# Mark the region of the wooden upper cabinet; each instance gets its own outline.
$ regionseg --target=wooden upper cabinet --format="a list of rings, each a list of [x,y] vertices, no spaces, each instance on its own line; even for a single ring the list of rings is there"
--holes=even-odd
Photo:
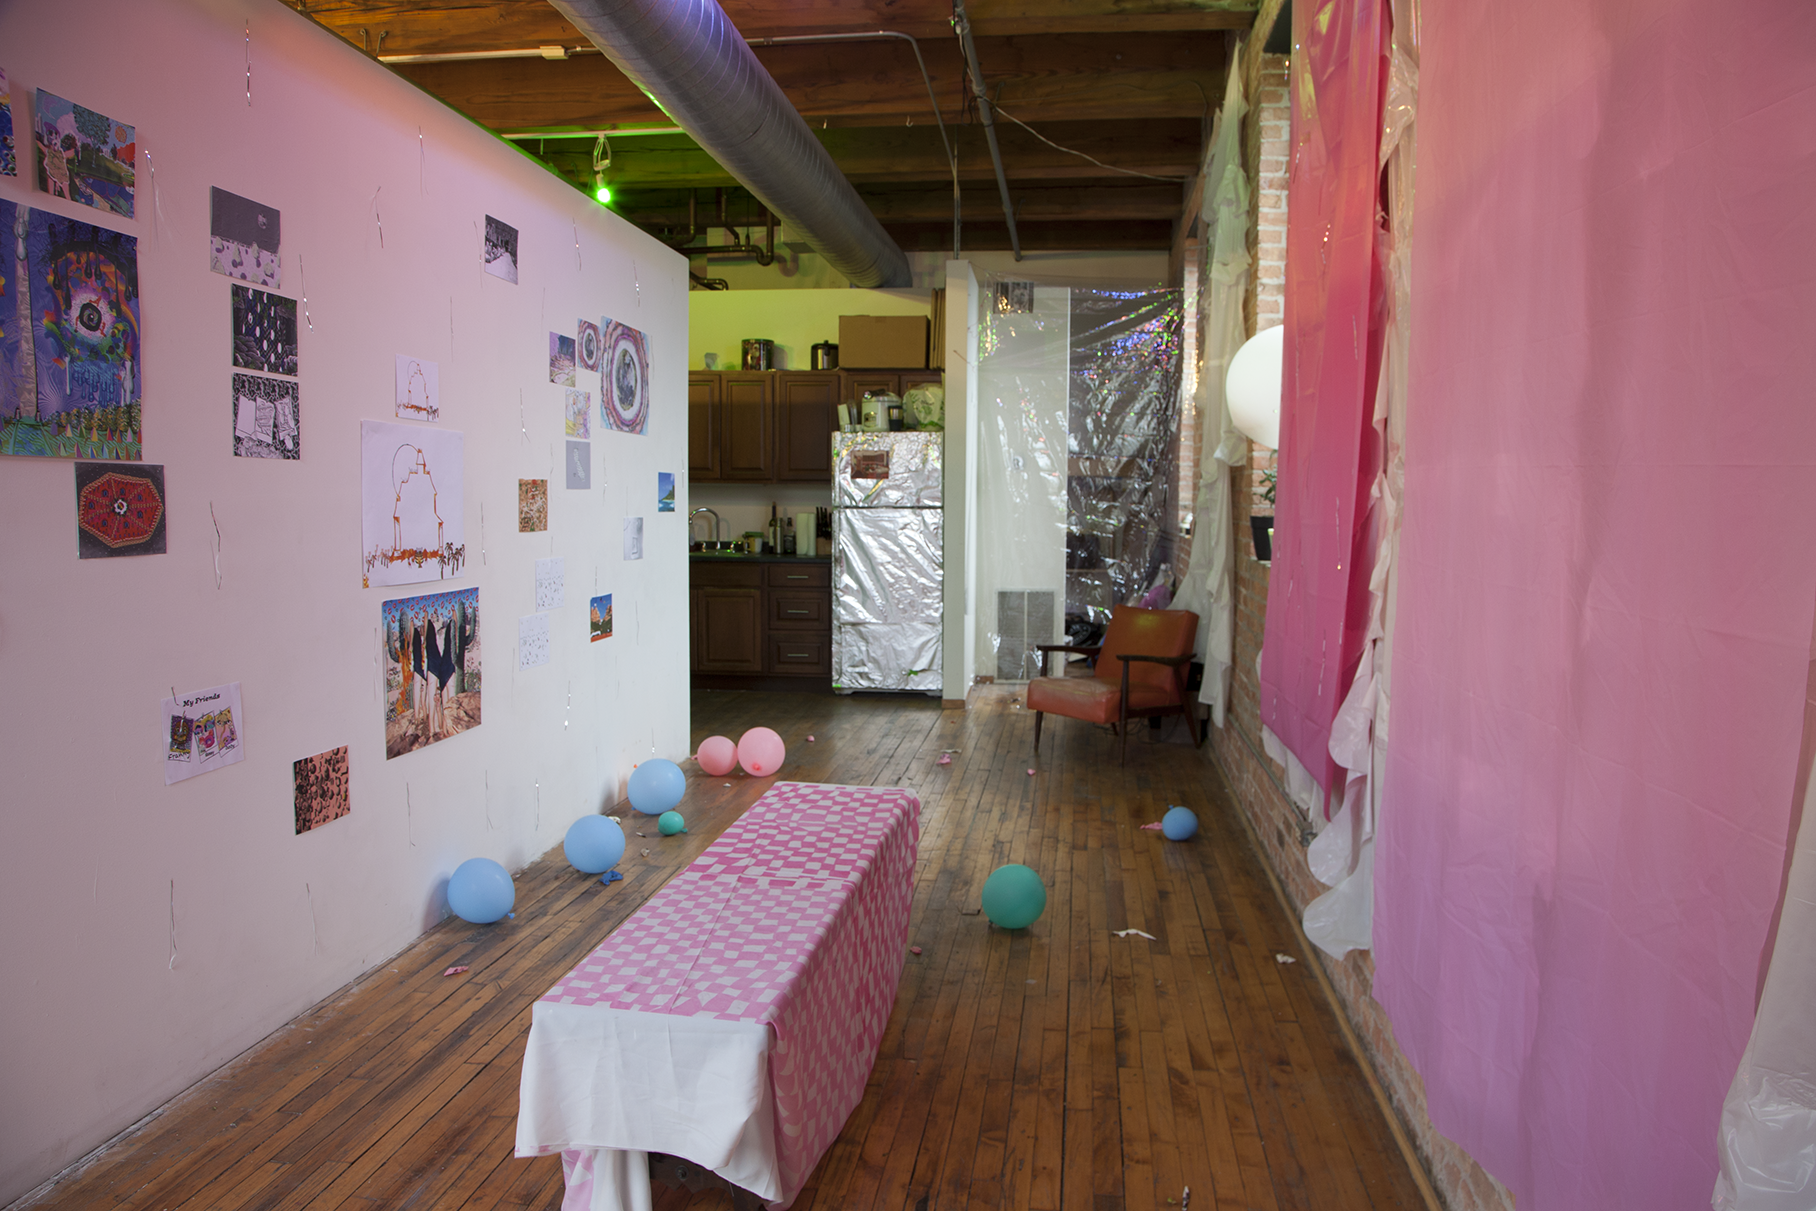
[[[721,376],[715,373],[689,374],[688,385],[688,444],[690,480],[718,480],[721,476],[722,421],[720,403]]]
[[[780,481],[829,482],[831,478],[831,434],[837,431],[837,407],[842,393],[839,375],[824,373],[784,373],[777,374],[777,452],[776,479]]]
[[[728,373],[722,376],[722,456],[720,478],[727,481],[773,481],[775,462],[774,415],[772,388],[774,376],[766,372]]]

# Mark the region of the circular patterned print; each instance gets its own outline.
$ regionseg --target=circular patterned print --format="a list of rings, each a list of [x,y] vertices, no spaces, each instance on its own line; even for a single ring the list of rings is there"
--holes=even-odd
[[[618,431],[641,434],[647,429],[649,377],[646,338],[640,331],[614,321],[607,324],[603,340],[601,408],[606,425]]]

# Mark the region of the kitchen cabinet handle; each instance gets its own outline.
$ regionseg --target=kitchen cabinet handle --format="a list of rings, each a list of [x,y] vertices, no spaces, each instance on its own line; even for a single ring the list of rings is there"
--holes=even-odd
[[[806,610],[796,610],[792,609],[790,610],[786,610],[785,613],[793,615],[800,615],[810,613]]]
[[[808,653],[784,653],[789,658],[800,658],[807,659],[812,658],[812,654]]]
[[[784,579],[795,580],[804,580],[809,578],[802,574],[788,574]]]

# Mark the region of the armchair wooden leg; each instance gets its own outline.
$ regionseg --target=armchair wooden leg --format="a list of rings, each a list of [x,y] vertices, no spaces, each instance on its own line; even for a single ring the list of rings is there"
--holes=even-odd
[[[1034,737],[1034,748],[1036,753],[1038,753],[1039,744],[1041,733],[1043,716],[1043,712],[1035,712]]]
[[[1187,701],[1185,712],[1188,725],[1188,729],[1192,737],[1195,748],[1201,747],[1203,737],[1195,702]]]

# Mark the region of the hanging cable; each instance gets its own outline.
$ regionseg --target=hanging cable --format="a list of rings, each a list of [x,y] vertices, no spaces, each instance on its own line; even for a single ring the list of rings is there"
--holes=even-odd
[[[1085,153],[1057,144],[998,106],[994,106],[994,113],[1018,125],[1043,143],[1064,153],[1076,156],[1108,171],[1158,181],[1177,183],[1190,179],[1185,177],[1156,175],[1118,167],[1106,164]]]

